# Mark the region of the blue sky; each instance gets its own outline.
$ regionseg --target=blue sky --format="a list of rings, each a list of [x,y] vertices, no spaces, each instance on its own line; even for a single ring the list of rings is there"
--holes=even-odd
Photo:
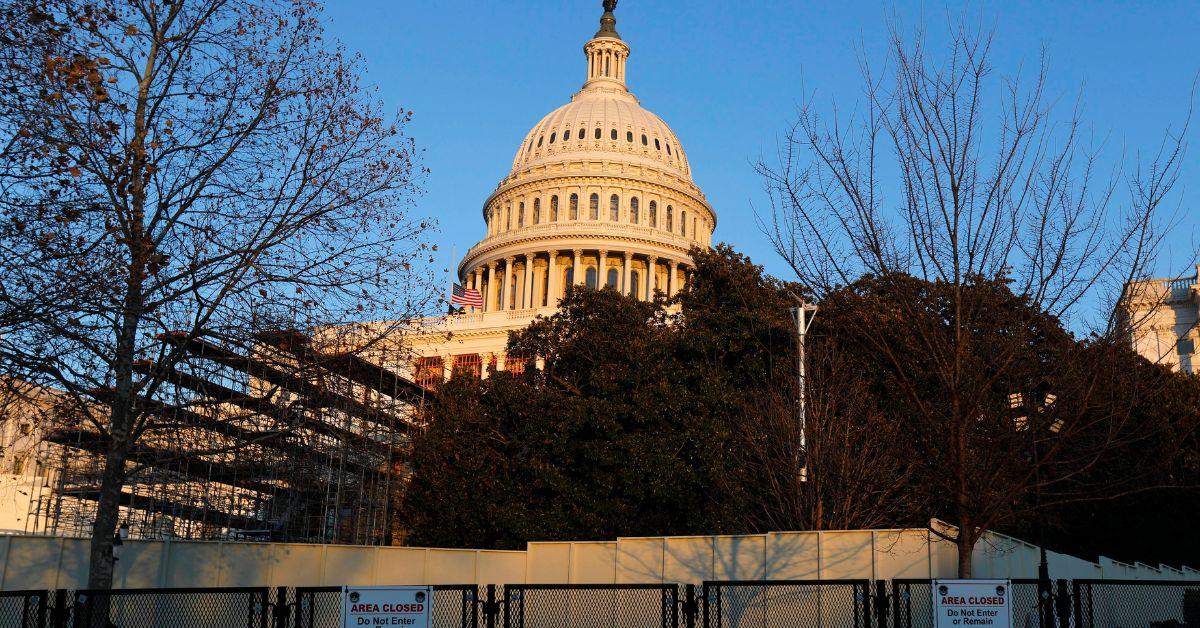
[[[752,161],[773,150],[777,138],[804,97],[849,108],[861,99],[860,56],[876,63],[884,59],[888,19],[893,17],[908,27],[924,24],[932,37],[945,32],[947,21],[963,14],[995,31],[993,64],[1004,74],[1035,63],[1043,47],[1049,52],[1052,94],[1068,109],[1082,89],[1085,118],[1114,157],[1155,150],[1166,127],[1178,128],[1186,116],[1190,93],[1200,67],[1200,2],[1163,0],[1153,2],[1007,1],[978,4],[931,2],[840,2],[729,0],[621,0],[617,12],[619,32],[632,48],[628,71],[630,89],[676,131],[689,155],[694,177],[718,213],[717,240],[729,242],[777,275],[789,274],[757,229],[753,212],[768,209]],[[424,162],[431,170],[418,211],[438,219],[439,268],[449,267],[452,248],[460,255],[485,234],[480,205],[509,169],[519,141],[542,116],[568,100],[584,81],[583,43],[597,30],[600,0],[548,1],[336,0],[327,4],[328,33],[366,58],[367,82],[378,85],[386,105],[415,111],[410,131],[425,153]],[[1162,260],[1161,274],[1189,267],[1200,229],[1199,118],[1188,133],[1192,147],[1177,197],[1180,220]]]

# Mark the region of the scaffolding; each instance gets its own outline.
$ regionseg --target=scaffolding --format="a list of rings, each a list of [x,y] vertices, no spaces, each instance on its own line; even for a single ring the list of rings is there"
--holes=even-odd
[[[433,394],[383,365],[402,363],[402,359],[375,348],[370,362],[357,351],[339,351],[296,331],[258,333],[246,344],[181,333],[162,335],[164,355],[183,356],[164,366],[150,361],[137,362],[134,372],[162,385],[138,397],[139,411],[147,417],[144,430],[129,453],[126,479],[120,495],[121,521],[135,538],[169,538],[392,545],[404,539],[396,508],[406,483],[409,440]],[[27,519],[31,534],[90,535],[108,446],[107,435],[81,419],[58,415],[45,432],[37,460],[55,488],[32,502]],[[101,407],[112,398],[112,391],[96,390],[88,394]]]

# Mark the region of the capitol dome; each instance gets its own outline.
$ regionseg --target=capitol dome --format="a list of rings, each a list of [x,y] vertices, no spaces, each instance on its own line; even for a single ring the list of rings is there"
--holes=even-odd
[[[717,216],[691,177],[690,166],[678,136],[657,116],[644,108],[626,85],[626,68],[631,49],[615,31],[614,3],[607,3],[600,30],[585,45],[586,81],[570,101],[547,114],[525,135],[514,156],[512,168],[482,205],[487,236],[466,253],[457,271],[464,285],[483,294],[483,311],[553,309],[571,284],[608,287],[647,300],[659,291],[671,295],[681,287],[691,267],[690,249],[709,246]]]

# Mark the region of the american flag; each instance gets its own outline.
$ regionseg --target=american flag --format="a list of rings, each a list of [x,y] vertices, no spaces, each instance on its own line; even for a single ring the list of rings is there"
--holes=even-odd
[[[450,302],[451,305],[471,306],[477,308],[483,308],[483,299],[480,291],[472,289],[465,289],[460,285],[455,282],[452,286],[452,292]]]

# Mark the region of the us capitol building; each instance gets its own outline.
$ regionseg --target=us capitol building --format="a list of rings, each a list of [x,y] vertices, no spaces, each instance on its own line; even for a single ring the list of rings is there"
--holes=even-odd
[[[422,319],[403,341],[415,355],[413,378],[427,386],[459,370],[485,376],[489,367],[512,369],[524,363],[521,356],[503,356],[509,332],[527,326],[536,316],[553,314],[569,285],[609,286],[640,299],[650,299],[656,290],[673,296],[687,279],[690,268],[689,250],[694,246],[709,247],[717,216],[694,181],[683,145],[665,122],[643,107],[625,83],[630,46],[619,36],[613,11],[617,2],[606,1],[599,31],[584,46],[587,80],[569,102],[541,118],[518,147],[510,171],[482,205],[486,236],[468,251],[456,270],[461,285],[481,292],[484,306],[457,315]]]

